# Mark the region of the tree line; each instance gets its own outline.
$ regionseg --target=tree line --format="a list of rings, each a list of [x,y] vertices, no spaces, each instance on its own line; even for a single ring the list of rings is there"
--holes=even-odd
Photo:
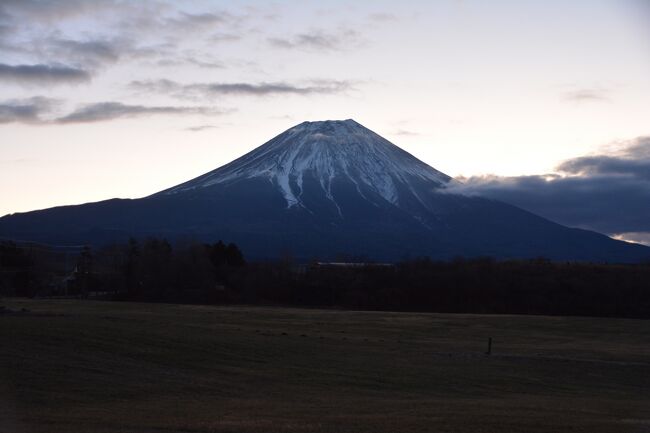
[[[0,296],[24,296],[28,297],[47,296],[103,297],[107,299],[136,301],[206,303],[224,302],[225,284],[234,269],[243,267],[246,263],[242,253],[234,243],[226,244],[220,241],[212,244],[188,243],[173,245],[165,239],[150,238],[140,241],[131,238],[128,243],[112,245],[93,250],[88,246],[73,254],[44,246],[22,245],[6,241],[0,243]]]
[[[133,239],[126,243],[93,250],[85,248],[74,256],[72,271],[57,270],[57,264],[65,263],[58,253],[36,255],[17,245],[7,242],[0,243],[0,294],[6,296],[88,296],[116,300],[213,304],[236,303],[378,310],[477,313],[571,315],[650,318],[650,264],[624,265],[593,263],[558,263],[543,259],[498,261],[490,258],[456,259],[449,261],[433,261],[425,258],[384,265],[375,264],[294,263],[288,259],[271,262],[247,262],[237,245],[225,242],[172,244],[163,239],[152,238],[140,241]]]

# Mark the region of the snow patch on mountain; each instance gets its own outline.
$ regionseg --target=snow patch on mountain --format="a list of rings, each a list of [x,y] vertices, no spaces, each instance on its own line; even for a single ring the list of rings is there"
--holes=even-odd
[[[450,181],[450,177],[436,170],[372,131],[352,120],[334,121],[304,122],[284,132],[256,149],[226,165],[197,178],[161,193],[174,194],[194,189],[211,187],[253,178],[264,178],[277,187],[286,201],[287,207],[304,206],[302,198],[305,179],[310,176],[317,181],[327,199],[333,202],[341,215],[341,211],[333,192],[333,183],[337,180],[352,182],[360,195],[365,199],[371,201],[363,191],[371,191],[393,205],[399,205],[400,190],[409,190],[418,199],[417,189],[413,184],[415,180],[430,182],[432,189],[442,186]]]

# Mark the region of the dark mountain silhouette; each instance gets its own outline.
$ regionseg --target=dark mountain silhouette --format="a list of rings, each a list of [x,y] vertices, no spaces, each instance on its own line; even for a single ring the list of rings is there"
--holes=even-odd
[[[498,201],[449,193],[445,188],[453,179],[429,166],[353,120],[300,123],[233,162],[185,183],[141,199],[115,199],[75,206],[67,206],[0,217],[0,237],[54,243],[82,243],[101,244],[124,240],[129,237],[160,236],[175,240],[181,238],[209,241],[220,239],[237,243],[250,259],[290,256],[296,259],[364,259],[389,261],[422,256],[441,259],[457,256],[492,256],[498,258],[546,257],[557,260],[635,262],[650,259],[650,248],[618,241],[594,232],[565,227],[521,209]]]

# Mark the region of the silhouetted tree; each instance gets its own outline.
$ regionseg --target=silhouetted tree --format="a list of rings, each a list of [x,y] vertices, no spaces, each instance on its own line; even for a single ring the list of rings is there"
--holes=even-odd
[[[93,256],[90,247],[84,246],[78,258],[75,273],[75,292],[82,295],[86,295],[90,288],[92,273]]]
[[[9,241],[2,241],[0,244],[0,295],[6,295],[31,296],[35,293],[33,268],[35,264],[33,257],[27,254],[24,248],[19,247],[16,243]]]
[[[140,253],[139,245],[136,239],[130,238],[127,246],[125,266],[124,265],[125,281],[127,296],[131,299],[140,299],[142,295],[142,289],[138,274],[138,268]]]

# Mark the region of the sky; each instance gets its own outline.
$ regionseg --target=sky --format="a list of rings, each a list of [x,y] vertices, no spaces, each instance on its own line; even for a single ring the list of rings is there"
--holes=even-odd
[[[650,2],[646,0],[534,0],[344,1],[238,1],[0,0],[0,215],[111,198],[147,196],[217,168],[304,120],[355,119],[435,168],[461,180],[457,192],[495,197],[570,226],[592,229],[622,239],[650,244]]]

